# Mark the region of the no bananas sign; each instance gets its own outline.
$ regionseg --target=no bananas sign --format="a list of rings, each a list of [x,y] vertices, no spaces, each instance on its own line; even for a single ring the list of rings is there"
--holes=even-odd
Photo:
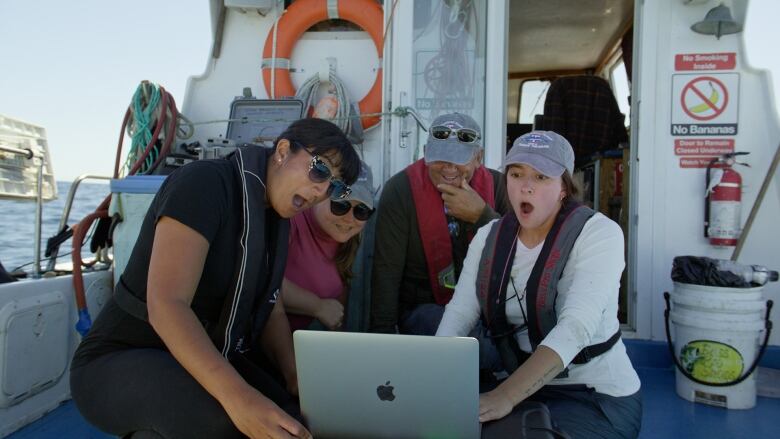
[[[735,136],[738,132],[739,73],[726,73],[724,74],[679,74],[673,75],[672,88],[672,112],[671,135],[676,136]]]

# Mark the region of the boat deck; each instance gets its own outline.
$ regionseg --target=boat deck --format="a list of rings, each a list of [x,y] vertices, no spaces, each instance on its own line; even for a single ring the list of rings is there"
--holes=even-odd
[[[644,439],[668,439],[672,438],[703,439],[727,438],[732,439],[763,439],[780,438],[780,399],[759,397],[757,406],[750,410],[730,410],[693,403],[678,397],[675,392],[675,379],[668,350],[664,343],[648,341],[626,340],[627,350],[642,381],[643,403],[643,425],[639,438]],[[41,419],[9,436],[9,439],[58,439],[62,438],[103,439],[112,437],[88,425],[79,414],[72,401],[68,401]],[[773,347],[768,349],[762,361],[762,366],[780,369],[780,348]]]

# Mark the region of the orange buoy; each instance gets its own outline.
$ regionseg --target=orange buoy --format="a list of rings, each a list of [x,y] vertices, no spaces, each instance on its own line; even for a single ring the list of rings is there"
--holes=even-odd
[[[339,18],[353,23],[365,30],[371,37],[375,45],[379,58],[382,59],[383,43],[383,9],[375,0],[298,0],[290,6],[278,21],[276,32],[272,28],[265,42],[263,53],[262,72],[264,85],[268,95],[277,97],[294,96],[296,92],[289,73],[289,59],[295,45],[304,32],[317,23],[333,18]],[[381,65],[377,70],[375,81],[368,93],[359,103],[360,114],[379,113],[382,107],[382,70]],[[362,125],[364,129],[374,126],[381,120],[378,116],[362,117]],[[272,91],[272,70],[274,70],[274,82]],[[276,42],[276,49],[274,54],[274,38]],[[329,9],[329,4],[338,6]]]

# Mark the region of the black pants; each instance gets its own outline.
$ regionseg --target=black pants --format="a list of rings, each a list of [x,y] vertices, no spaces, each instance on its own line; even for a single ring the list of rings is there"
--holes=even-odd
[[[71,390],[74,401],[81,414],[92,424],[110,434],[138,438],[142,437],[183,438],[245,438],[234,425],[223,408],[180,364],[169,352],[158,349],[127,349],[106,354],[71,370]],[[248,358],[239,355],[230,361],[245,380],[291,415],[301,420],[300,412],[297,403],[285,389],[280,380]]]

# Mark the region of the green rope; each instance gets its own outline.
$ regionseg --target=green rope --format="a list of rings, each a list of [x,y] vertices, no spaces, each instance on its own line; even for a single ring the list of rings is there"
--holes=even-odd
[[[153,131],[152,124],[155,119],[154,114],[158,109],[161,98],[161,94],[159,86],[153,83],[143,82],[137,88],[132,99],[132,119],[128,127],[128,132],[131,136],[132,141],[125,164],[126,169],[130,169],[132,165],[143,153],[149,143],[152,139]],[[150,152],[142,166],[138,169],[138,174],[144,174],[150,170],[152,165],[156,160],[159,154],[156,144]]]

